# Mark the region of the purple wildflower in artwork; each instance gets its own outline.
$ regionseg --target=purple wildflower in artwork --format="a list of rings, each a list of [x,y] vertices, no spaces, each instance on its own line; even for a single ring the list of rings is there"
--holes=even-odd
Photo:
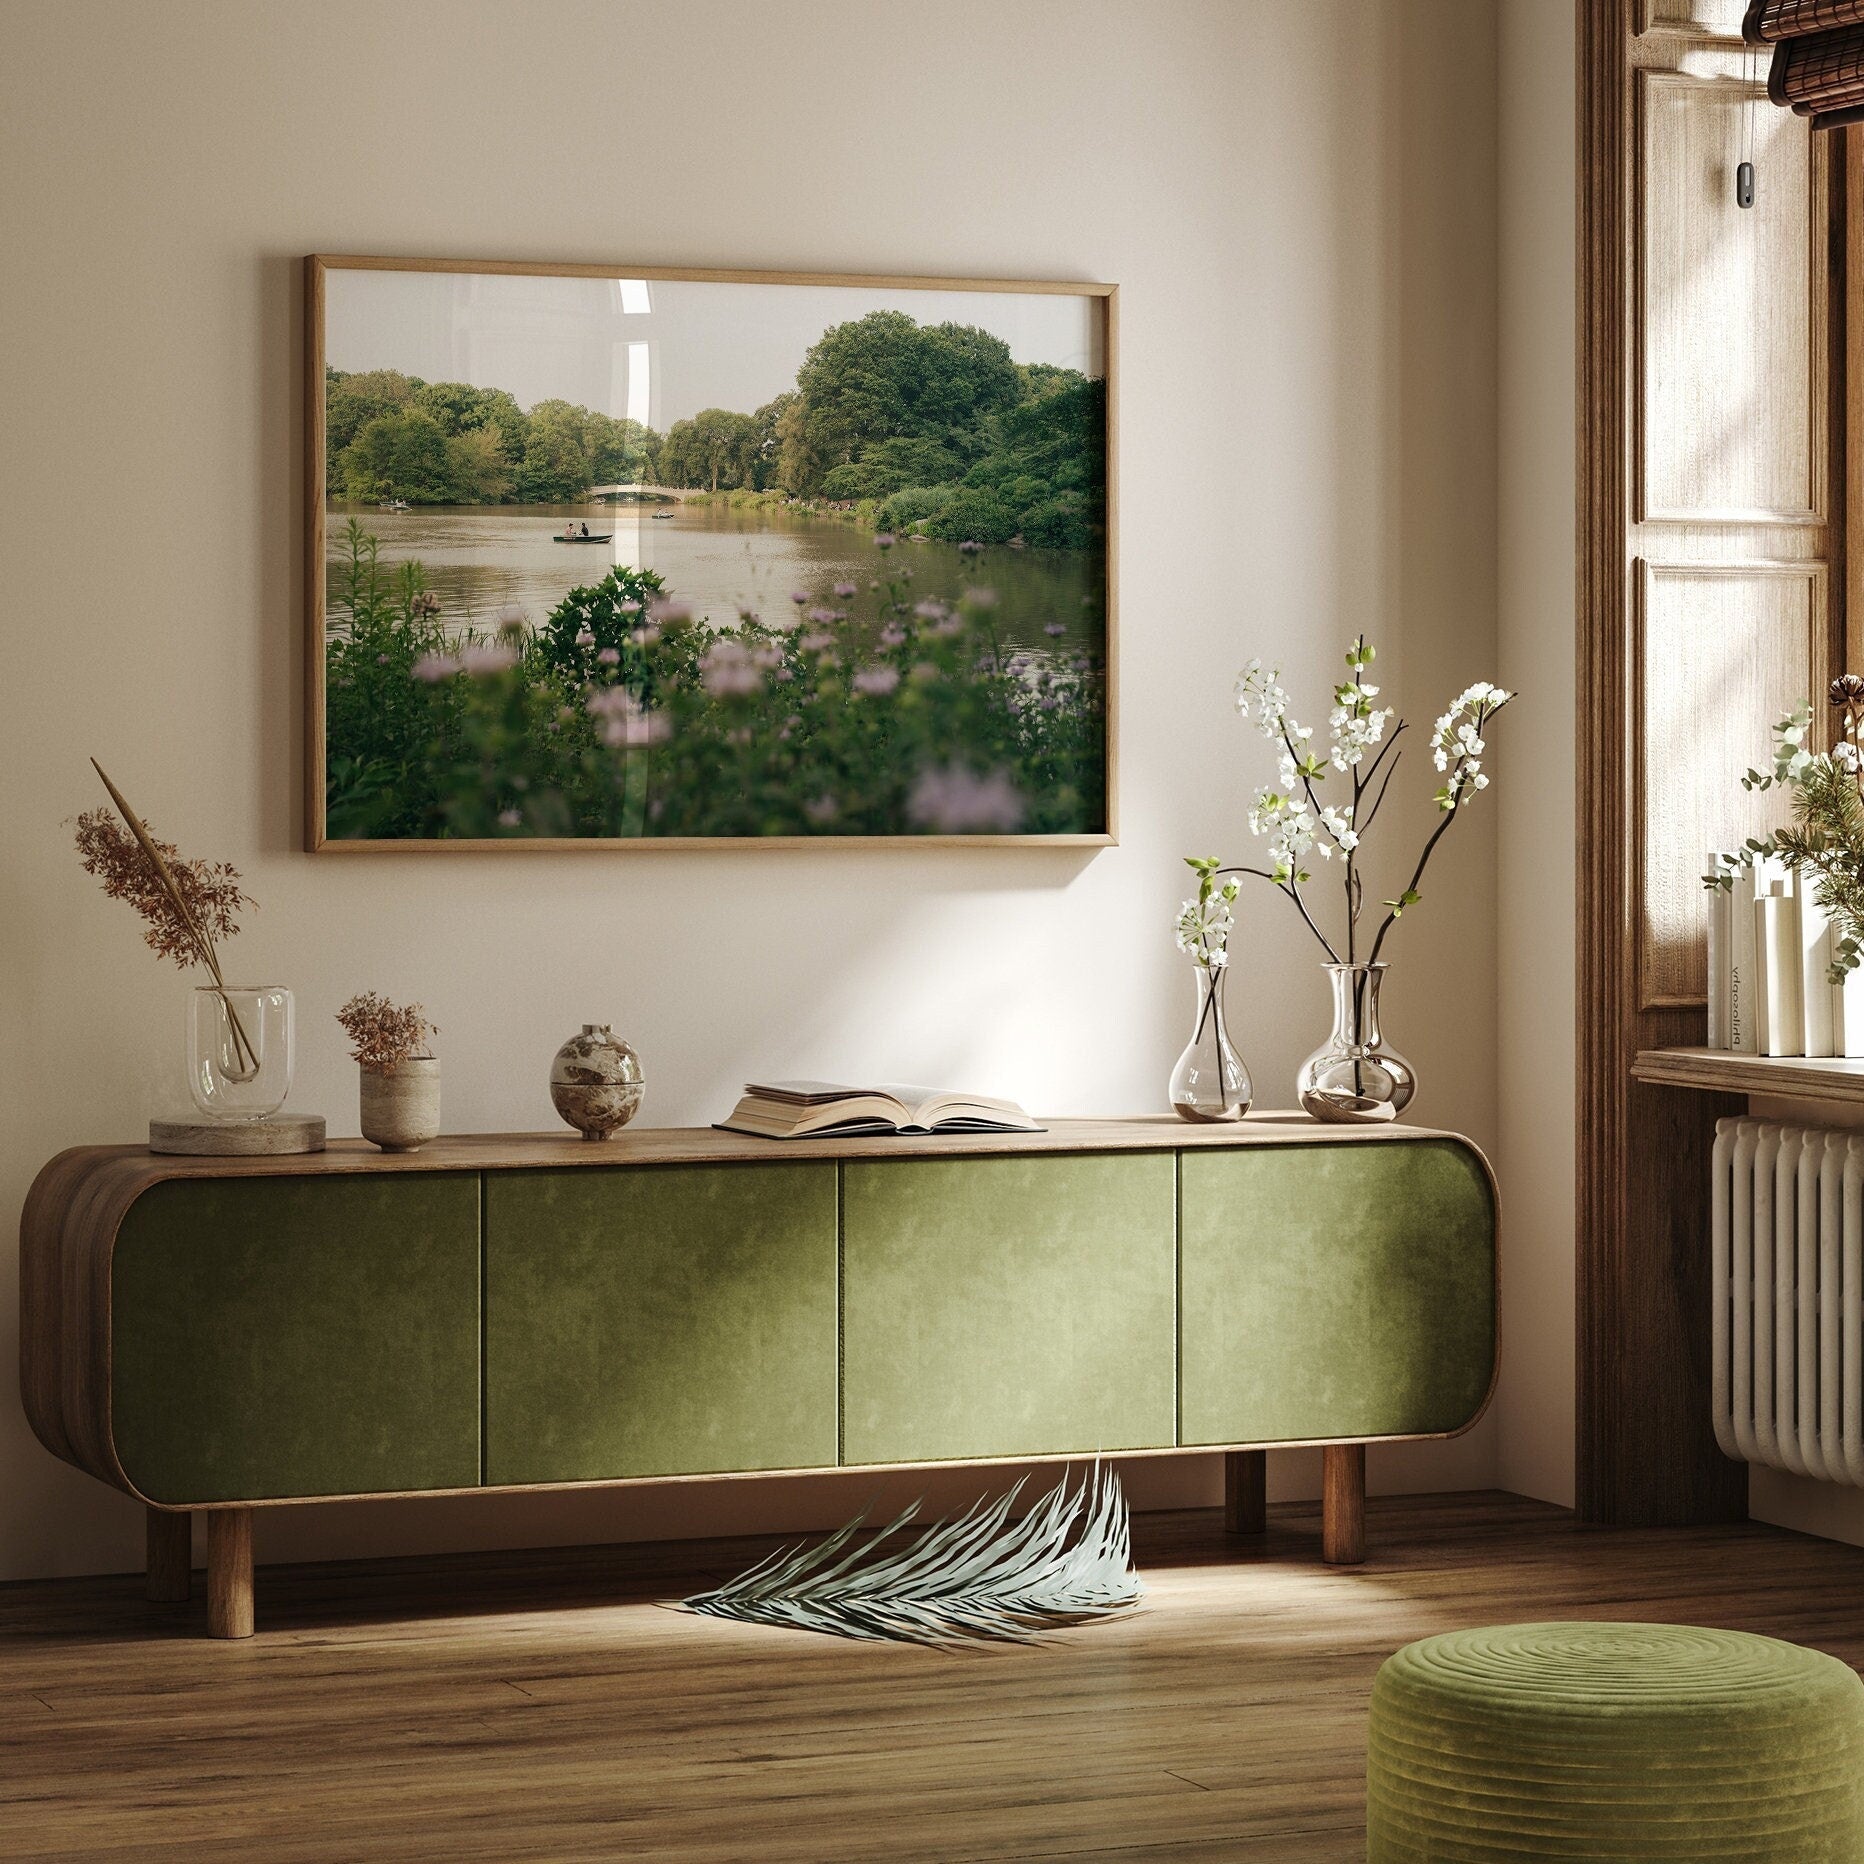
[[[671,722],[664,714],[644,708],[636,695],[626,688],[618,686],[591,693],[585,704],[604,741],[612,748],[622,749],[663,743],[671,732]]]
[[[461,670],[474,677],[487,677],[510,671],[518,665],[520,657],[516,649],[505,643],[476,643],[467,644],[460,651],[458,657]]]
[[[746,695],[758,691],[763,685],[763,674],[743,643],[729,636],[713,641],[700,660],[700,677],[707,691],[715,697]]]
[[[924,768],[916,779],[908,803],[909,818],[922,829],[944,834],[1015,833],[1023,821],[1027,806],[1008,773],[1000,768],[981,775],[955,762],[944,766]]]

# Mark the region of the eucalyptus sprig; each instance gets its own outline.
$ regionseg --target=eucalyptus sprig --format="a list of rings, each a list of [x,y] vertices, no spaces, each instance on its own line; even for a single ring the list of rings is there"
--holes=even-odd
[[[1278,781],[1255,791],[1249,817],[1250,832],[1269,841],[1268,866],[1213,867],[1211,875],[1262,877],[1291,900],[1332,963],[1359,962],[1359,920],[1364,902],[1359,851],[1383,804],[1403,753],[1398,745],[1407,726],[1392,707],[1374,704],[1381,689],[1366,678],[1376,652],[1362,634],[1345,655],[1347,678],[1335,685],[1324,756],[1315,746],[1313,729],[1295,721],[1278,672],[1253,659],[1237,678],[1236,706],[1277,749]],[[1442,819],[1426,841],[1404,890],[1388,900],[1365,961],[1376,964],[1393,925],[1422,899],[1421,884],[1434,852],[1456,817],[1490,781],[1482,765],[1487,724],[1513,695],[1485,681],[1469,686],[1436,721],[1431,738],[1433,762],[1445,779],[1434,796]],[[1308,857],[1330,862],[1337,854],[1342,860],[1344,951],[1323,930],[1302,892],[1314,878]],[[1343,775],[1348,793],[1336,802],[1322,801],[1321,785]]]

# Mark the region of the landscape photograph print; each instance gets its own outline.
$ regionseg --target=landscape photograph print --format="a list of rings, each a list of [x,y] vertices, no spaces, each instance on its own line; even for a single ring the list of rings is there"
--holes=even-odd
[[[1111,839],[1113,288],[1097,285],[605,271],[316,257],[309,261],[312,544],[308,839],[313,848],[917,838],[1105,843]]]

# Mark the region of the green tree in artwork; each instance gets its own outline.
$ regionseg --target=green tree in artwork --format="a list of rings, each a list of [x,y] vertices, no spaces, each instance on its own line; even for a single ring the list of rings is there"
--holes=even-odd
[[[829,329],[807,354],[798,375],[797,404],[784,415],[778,483],[806,495],[823,489],[824,478],[838,466],[859,463],[867,449],[893,439],[932,440],[965,458],[974,457],[980,425],[997,410],[1013,406],[1023,387],[1007,343],[980,328],[950,324],[925,328],[903,312],[879,311]]]
[[[927,524],[932,535],[953,541],[1000,542],[1015,534],[1034,547],[1083,548],[1097,541],[1104,532],[1104,452],[1105,384],[1070,372],[1068,380],[1048,380],[1036,398],[992,416],[985,454],[966,472],[958,497]],[[1007,515],[1011,530],[997,536]]]
[[[529,410],[525,450],[517,470],[518,495],[527,502],[558,502],[579,497],[595,482],[585,426],[585,411],[560,399],[542,401]]]
[[[758,433],[754,417],[718,408],[707,408],[695,416],[692,424],[698,471],[695,482],[712,492],[749,486],[757,455]]]
[[[594,484],[632,483],[641,477],[647,458],[650,430],[640,423],[595,412],[586,412],[584,424],[585,443],[588,449]]]
[[[414,385],[407,376],[395,371],[381,370],[349,374],[327,368],[325,437],[326,457],[326,491],[339,493],[345,484],[341,456],[364,427],[374,419],[407,406],[413,398]]]
[[[821,491],[830,499],[883,499],[909,486],[933,485],[960,478],[967,463],[939,440],[897,436],[866,447],[857,462],[836,467],[823,477]]]
[[[790,489],[807,493],[819,490],[822,476],[835,466],[853,462],[863,445],[905,432],[920,382],[923,346],[921,328],[912,317],[898,311],[879,311],[829,329],[808,351],[797,378],[798,403],[789,429],[793,446],[785,451],[781,478]]]
[[[448,503],[454,495],[448,438],[440,423],[417,407],[405,406],[369,420],[341,452],[342,481],[349,497],[361,500],[400,498],[416,503]]]
[[[654,482],[677,487],[696,486],[699,482],[700,463],[693,422],[689,418],[672,422],[651,456]]]
[[[947,323],[924,330],[924,373],[914,411],[914,425],[903,432],[938,439],[961,450],[975,439],[991,416],[1015,406],[1023,394],[1022,378],[1006,342],[981,328]]]
[[[794,391],[784,391],[758,409],[752,417],[756,429],[752,484],[756,490],[763,491],[776,487],[782,441],[781,424],[787,412],[799,399]]]
[[[466,504],[498,504],[508,497],[515,479],[498,429],[478,426],[447,438],[446,447],[451,502]]]

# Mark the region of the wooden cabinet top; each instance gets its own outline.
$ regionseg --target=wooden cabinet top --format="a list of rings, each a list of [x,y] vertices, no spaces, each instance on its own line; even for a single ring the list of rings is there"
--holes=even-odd
[[[1191,1149],[1260,1145],[1372,1143],[1458,1137],[1430,1129],[1397,1124],[1366,1126],[1317,1122],[1297,1112],[1265,1112],[1229,1124],[1193,1124],[1168,1115],[1120,1119],[1052,1119],[1041,1133],[867,1134],[780,1141],[711,1128],[630,1127],[599,1143],[569,1133],[473,1134],[440,1137],[412,1153],[386,1153],[358,1137],[333,1140],[323,1152],[255,1157],[197,1157],[155,1153],[140,1145],[77,1147],[57,1156],[44,1172],[143,1187],[171,1179],[558,1168],[1040,1154]]]

